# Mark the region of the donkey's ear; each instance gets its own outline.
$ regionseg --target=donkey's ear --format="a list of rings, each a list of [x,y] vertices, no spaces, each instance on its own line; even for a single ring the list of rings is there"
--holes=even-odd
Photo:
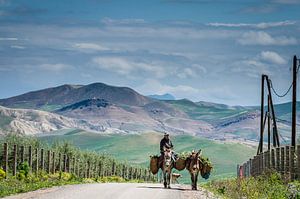
[[[198,158],[200,155],[201,157],[202,152],[201,148],[197,153]]]

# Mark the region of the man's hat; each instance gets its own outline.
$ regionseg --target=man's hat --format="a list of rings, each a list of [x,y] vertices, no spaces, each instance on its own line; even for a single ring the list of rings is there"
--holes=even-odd
[[[165,136],[169,136],[169,133],[165,132],[164,135]]]

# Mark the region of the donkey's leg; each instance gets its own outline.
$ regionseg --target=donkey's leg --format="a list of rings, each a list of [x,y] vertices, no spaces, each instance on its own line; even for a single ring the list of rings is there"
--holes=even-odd
[[[163,171],[164,184],[164,188],[167,188],[167,176],[165,175],[167,175],[165,171]]]
[[[192,190],[194,190],[194,174],[192,173],[190,173],[191,177],[191,182]]]
[[[195,175],[195,190],[197,190],[197,187],[198,175],[199,174],[198,171]]]
[[[170,185],[171,175],[171,171],[170,171],[168,172],[167,173],[167,178],[168,188],[170,189],[171,188]]]

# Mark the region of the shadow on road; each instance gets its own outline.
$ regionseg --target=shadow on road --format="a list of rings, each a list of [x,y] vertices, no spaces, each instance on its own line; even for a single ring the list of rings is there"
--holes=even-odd
[[[195,190],[180,188],[172,188],[171,186],[171,189],[169,189],[162,187],[156,187],[152,186],[154,187],[150,186],[138,186],[137,188],[152,189],[161,189],[172,190],[187,191],[193,191]]]

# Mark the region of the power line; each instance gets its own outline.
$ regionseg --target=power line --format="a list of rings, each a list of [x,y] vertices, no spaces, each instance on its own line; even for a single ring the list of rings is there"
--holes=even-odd
[[[286,123],[291,124],[292,122],[287,120],[276,118],[276,121],[281,123],[286,124]],[[295,124],[298,126],[300,126],[300,124]]]
[[[272,90],[276,96],[282,98],[286,96],[290,91],[293,85],[293,82],[292,82],[287,91],[283,94],[282,95],[278,94],[278,91],[277,93],[273,86],[271,79],[269,79],[270,85]],[[298,74],[300,66],[300,64],[299,62],[296,70],[296,74]]]
[[[287,143],[287,140],[278,132],[279,135],[284,142]]]
[[[276,96],[281,98],[286,96],[290,91],[293,85],[293,83],[291,83],[291,84],[286,92],[282,95],[278,94],[275,90],[272,83],[271,79],[269,79],[270,85],[272,90]]]

